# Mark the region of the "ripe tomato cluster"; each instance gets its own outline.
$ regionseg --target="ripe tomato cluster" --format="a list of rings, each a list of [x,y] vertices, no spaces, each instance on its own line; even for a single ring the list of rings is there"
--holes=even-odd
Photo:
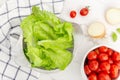
[[[86,58],[84,65],[84,70],[88,78],[88,80],[109,80],[116,79],[118,76],[120,69],[120,53],[116,51],[112,50],[112,49],[105,46],[101,46],[89,52]]]

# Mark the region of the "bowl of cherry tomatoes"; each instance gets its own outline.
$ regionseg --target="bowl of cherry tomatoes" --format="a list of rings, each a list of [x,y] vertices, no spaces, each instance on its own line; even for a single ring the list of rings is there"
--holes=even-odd
[[[82,76],[84,80],[120,80],[119,76],[120,70],[120,52],[119,52],[112,48],[106,45],[99,45],[97,46],[96,46],[90,49],[85,55],[85,57],[84,57],[82,66],[81,70]]]

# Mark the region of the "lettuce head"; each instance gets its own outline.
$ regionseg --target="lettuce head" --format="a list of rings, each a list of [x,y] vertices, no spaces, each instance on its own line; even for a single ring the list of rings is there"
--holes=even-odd
[[[46,70],[50,70],[57,69],[64,70],[68,65],[71,62],[73,54],[72,53],[69,49],[73,48],[73,27],[71,23],[67,22],[62,22],[56,15],[52,13],[47,11],[41,10],[38,7],[34,6],[32,8],[32,13],[28,16],[22,20],[21,25],[22,30],[23,32],[24,42],[26,46],[25,48],[24,46],[24,53],[31,64],[32,67],[41,68]]]

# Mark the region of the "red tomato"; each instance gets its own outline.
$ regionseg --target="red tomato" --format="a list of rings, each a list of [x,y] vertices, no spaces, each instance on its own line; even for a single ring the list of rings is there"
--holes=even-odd
[[[94,50],[98,55],[99,53],[99,52],[98,48]]]
[[[97,53],[94,51],[90,51],[92,52],[89,52],[87,57],[89,60],[93,60],[97,58]]]
[[[98,56],[99,61],[104,61],[108,60],[108,55],[105,53],[100,53]]]
[[[100,47],[99,48],[99,52],[104,52],[102,53],[107,52],[108,48],[106,46],[102,46]]]
[[[101,69],[99,67],[96,71],[97,73],[101,72]]]
[[[106,61],[108,61],[108,63],[113,64],[113,60],[110,58]]]
[[[112,55],[112,60],[115,61],[119,61],[120,59],[120,53],[116,52],[115,51]]]
[[[107,62],[102,62],[100,65],[100,69],[103,71],[108,72],[110,69],[110,64]]]
[[[85,73],[88,75],[92,72],[91,71],[88,66],[89,65],[85,65],[84,68]]]
[[[88,65],[90,69],[90,70],[95,71],[98,69],[99,65],[98,61],[96,60],[91,60],[93,61],[89,61]]]
[[[100,47],[95,49],[89,52],[85,61],[86,66],[85,64],[84,69],[84,70],[89,80],[97,80],[95,79],[100,80],[112,80],[117,78],[119,74],[120,68],[120,53],[115,51],[111,49],[106,47],[107,46],[102,46]]]
[[[75,18],[77,13],[75,12],[77,11],[73,10],[70,12],[70,17],[73,18]]]
[[[120,61],[115,61],[117,62],[113,62],[118,66],[119,71],[120,69]]]
[[[112,55],[113,51],[113,50],[109,48],[107,51],[107,53],[110,57]]]
[[[111,64],[110,73],[110,77],[113,78],[117,78],[118,76],[118,66],[114,64],[112,66]]]
[[[95,73],[91,73],[88,78],[88,80],[97,80],[97,75]]]
[[[98,80],[111,80],[110,76],[106,73],[102,72],[98,74]]]
[[[80,11],[80,15],[82,16],[86,16],[89,12],[89,11],[88,7],[84,7],[86,8],[82,8]]]

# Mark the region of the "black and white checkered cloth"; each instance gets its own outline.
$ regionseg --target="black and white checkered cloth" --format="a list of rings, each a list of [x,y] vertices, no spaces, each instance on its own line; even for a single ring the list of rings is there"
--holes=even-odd
[[[22,19],[31,13],[31,7],[35,5],[39,6],[41,10],[47,10],[52,12],[56,14],[56,15],[60,14],[62,9],[64,0],[8,0],[7,2],[0,7],[0,80],[37,80],[38,76],[37,73],[39,72],[34,71],[34,70],[23,67],[16,65],[13,59],[12,60],[12,55],[16,54],[18,53],[12,53],[11,51],[14,47],[16,45],[21,33],[20,28],[20,23]]]

